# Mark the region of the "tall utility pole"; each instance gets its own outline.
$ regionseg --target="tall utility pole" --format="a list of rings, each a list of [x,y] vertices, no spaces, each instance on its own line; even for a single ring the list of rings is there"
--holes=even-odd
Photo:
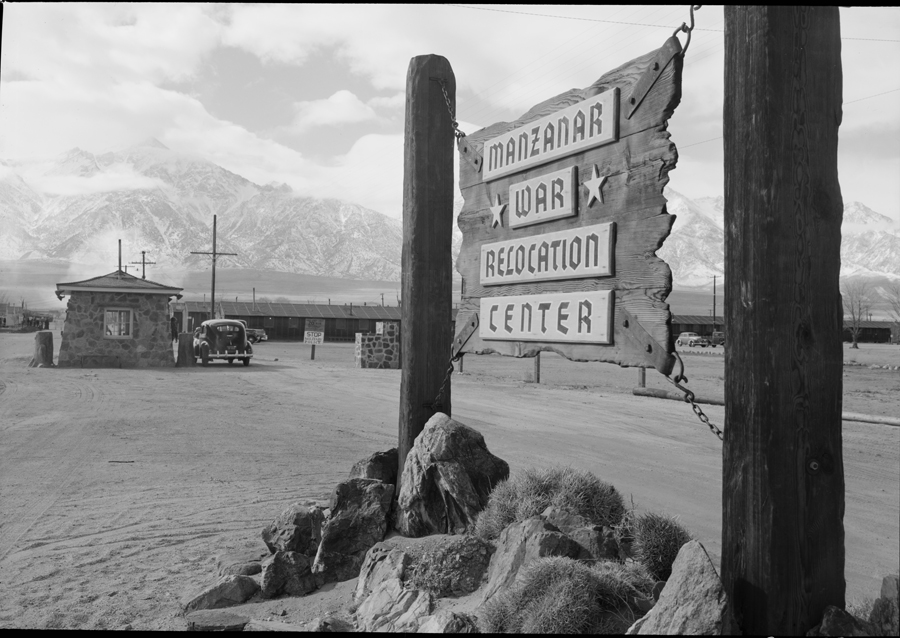
[[[215,302],[216,262],[218,257],[224,255],[238,255],[235,253],[229,253],[217,252],[217,216],[214,214],[213,229],[213,248],[212,252],[199,252],[191,251],[191,254],[195,254],[212,255],[212,278],[211,289],[210,312],[210,319],[215,318]]]
[[[713,295],[713,332],[717,331],[716,303],[716,280],[717,276],[714,275],[713,278],[714,282]]]
[[[729,329],[725,376],[725,427],[723,453],[722,580],[733,616],[722,634],[803,635],[820,622],[827,605],[845,608],[844,475],[842,452],[842,307],[839,285],[842,203],[837,164],[838,130],[842,116],[842,75],[839,12],[838,7],[776,6],[725,6],[724,158],[725,230],[725,323]]]
[[[141,251],[142,257],[141,262],[129,262],[132,264],[140,264],[142,267],[142,279],[146,279],[145,274],[145,265],[156,265],[156,262],[146,261],[146,251]]]

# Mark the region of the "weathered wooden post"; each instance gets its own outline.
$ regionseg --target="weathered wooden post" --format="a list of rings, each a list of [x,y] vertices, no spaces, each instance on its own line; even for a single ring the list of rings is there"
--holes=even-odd
[[[841,428],[842,386],[842,313],[839,283],[842,201],[837,169],[838,128],[842,117],[842,76],[839,16],[837,7],[726,6],[724,132],[725,176],[725,324],[729,329],[725,377],[726,431],[724,436],[722,575],[732,613],[731,633],[803,635],[820,621],[826,605],[845,606],[844,491]]]
[[[534,361],[534,381],[536,384],[540,384],[540,359],[541,353],[537,352],[533,359]]]
[[[180,333],[178,336],[178,354],[176,363],[176,367],[191,367],[195,365],[194,351],[193,346],[193,333]]]
[[[412,58],[407,73],[405,128],[402,271],[401,391],[399,425],[399,466],[401,473],[408,453],[427,420],[437,412],[451,413],[450,382],[445,385],[440,407],[433,405],[449,366],[449,350],[453,337],[451,329],[452,285],[451,275],[452,263],[451,249],[453,220],[454,160],[453,148],[454,136],[450,109],[455,110],[455,76],[448,61],[439,55],[425,55]]]
[[[27,367],[53,367],[53,354],[54,350],[53,345],[53,335],[51,331],[39,331],[35,333],[35,345],[33,358]]]

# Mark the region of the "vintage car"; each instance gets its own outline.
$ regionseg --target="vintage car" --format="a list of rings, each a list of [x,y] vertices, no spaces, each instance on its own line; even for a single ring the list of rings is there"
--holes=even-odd
[[[699,335],[699,334],[692,332],[682,332],[678,337],[676,342],[678,346],[682,346],[687,345],[691,347],[698,346],[707,347],[709,343],[708,339]]]
[[[252,347],[247,338],[245,325],[241,321],[226,319],[214,319],[203,322],[194,332],[194,351],[195,363],[198,358],[205,367],[211,359],[226,359],[230,365],[236,359],[242,359],[244,366],[249,366],[252,355]]]
[[[248,340],[252,343],[256,343],[262,341],[267,341],[268,339],[267,335],[264,329],[247,328]]]
[[[721,344],[724,348],[725,342],[725,333],[722,331],[713,331],[709,340],[712,347],[715,347]]]

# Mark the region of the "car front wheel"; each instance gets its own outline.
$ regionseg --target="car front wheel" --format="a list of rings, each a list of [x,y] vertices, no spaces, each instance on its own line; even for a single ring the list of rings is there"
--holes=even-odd
[[[250,365],[250,359],[251,358],[247,357],[243,359],[243,364],[245,367]]]
[[[209,362],[209,348],[208,344],[202,344],[201,347],[201,358],[203,366],[208,366]]]

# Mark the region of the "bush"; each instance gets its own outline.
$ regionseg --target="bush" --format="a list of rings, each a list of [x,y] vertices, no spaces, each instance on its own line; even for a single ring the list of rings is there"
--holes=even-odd
[[[591,473],[568,468],[550,468],[538,470],[526,470],[497,485],[491,493],[487,506],[480,514],[476,522],[474,533],[487,541],[496,539],[504,528],[511,524],[541,514],[550,504],[582,516],[595,525],[617,526],[626,512],[623,499],[614,487],[602,481]]]
[[[636,514],[630,512],[623,519],[616,531],[620,546],[628,548],[627,552],[639,563],[645,566],[655,580],[667,581],[671,575],[672,566],[681,547],[692,539],[690,533],[674,518],[649,512],[644,514]]]
[[[653,579],[639,566],[629,566],[603,561],[592,568],[566,557],[541,558],[530,566],[516,586],[493,597],[486,603],[478,620],[480,631],[484,633],[588,633],[619,634],[624,632],[640,614],[633,602],[637,598],[646,598],[653,587]]]
[[[415,589],[430,591],[435,598],[466,595],[479,588],[487,570],[493,549],[490,543],[476,536],[464,535],[438,545],[414,557],[414,566],[408,579]]]

